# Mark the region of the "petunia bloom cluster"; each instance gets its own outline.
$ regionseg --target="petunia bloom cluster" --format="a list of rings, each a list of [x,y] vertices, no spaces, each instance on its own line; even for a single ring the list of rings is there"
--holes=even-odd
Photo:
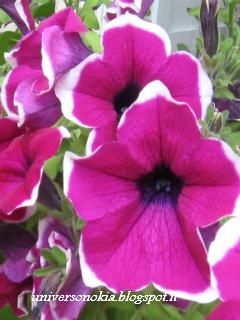
[[[12,118],[17,121],[19,126],[26,126],[34,129],[51,126],[57,122],[61,116],[61,110],[60,103],[54,92],[55,85],[61,75],[68,70],[75,66],[90,54],[89,50],[83,43],[79,33],[85,33],[87,29],[80,19],[70,7],[41,22],[37,29],[29,33],[20,40],[12,51],[6,55],[6,59],[14,68],[7,76],[3,85],[2,92],[2,100],[3,106],[10,118]]]
[[[44,20],[36,27],[29,22],[27,33],[5,57],[12,67],[3,84],[1,95],[3,110],[0,120],[0,217],[0,251],[5,259],[0,268],[0,307],[9,303],[17,315],[27,314],[26,294],[30,291],[34,296],[53,294],[68,295],[92,293],[93,288],[103,286],[116,293],[129,290],[139,291],[152,284],[156,290],[190,301],[208,303],[218,299],[223,302],[207,319],[217,319],[219,313],[229,315],[229,307],[238,314],[240,297],[238,276],[239,266],[240,227],[239,216],[240,186],[240,159],[227,143],[217,138],[203,136],[200,125],[212,100],[213,88],[210,80],[200,61],[185,51],[172,52],[168,34],[159,26],[141,19],[140,11],[147,5],[145,1],[116,0],[113,5],[118,6],[118,17],[109,22],[101,35],[102,53],[92,53],[82,38],[88,30],[73,8],[67,8]],[[43,319],[76,320],[86,303],[62,301],[40,301],[36,298],[31,305],[33,317]],[[76,133],[84,130],[92,130],[87,138],[85,155],[73,153],[71,143]],[[47,175],[46,162],[59,160],[57,174]],[[34,226],[35,236],[26,230],[34,221],[38,222]],[[12,224],[20,221],[26,229]],[[222,226],[222,218],[230,219]],[[63,138],[69,138],[68,142],[62,143]],[[16,238],[21,239],[19,249]]]

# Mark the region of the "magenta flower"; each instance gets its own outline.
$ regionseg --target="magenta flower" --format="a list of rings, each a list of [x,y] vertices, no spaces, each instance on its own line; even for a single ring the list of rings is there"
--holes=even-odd
[[[0,9],[1,9],[7,13],[16,24],[22,33],[25,34],[34,29],[35,26],[34,19],[30,10],[29,6],[30,0],[0,0]]]
[[[80,19],[71,8],[67,8],[40,23],[38,30],[26,35],[16,46],[11,52],[6,55],[7,61],[15,68],[8,74],[3,85],[2,92],[2,103],[9,116],[18,121],[20,125],[24,124],[29,127],[34,128],[39,128],[51,126],[60,118],[61,114],[60,102],[55,95],[53,88],[56,82],[62,74],[82,61],[91,52],[83,44],[79,32],[86,32],[86,28]]]
[[[120,15],[124,14],[127,12],[131,12],[129,13],[135,14],[141,18],[144,18],[151,6],[153,2],[153,0],[114,0],[107,9],[107,14],[108,20],[111,20],[115,18]]]
[[[37,254],[35,253],[35,268],[46,267],[50,264],[42,257],[40,259],[40,250],[45,249],[50,249],[56,247],[60,249],[65,255],[67,259],[67,262],[64,279],[60,279],[54,274],[49,276],[46,283],[46,279],[37,277],[34,277],[34,294],[46,294],[51,291],[53,294],[66,295],[73,295],[90,294],[91,289],[86,287],[83,283],[82,277],[80,269],[79,261],[75,253],[76,251],[76,247],[71,238],[70,231],[57,220],[52,218],[45,218],[47,219],[40,220],[38,228],[38,240],[36,244]],[[75,320],[86,303],[82,301],[53,301],[44,304],[41,302],[35,301],[33,305],[33,314],[37,315],[42,314],[45,318],[43,319],[55,319],[62,320],[66,319],[71,320]]]
[[[34,206],[37,200],[39,187],[41,180],[43,170],[44,162],[56,154],[63,138],[69,135],[65,128],[57,128],[42,129],[35,132],[28,132],[23,134],[14,121],[3,117],[0,121],[0,183],[1,187],[0,192],[0,219],[7,221],[21,221],[27,218],[32,212],[32,206]]]
[[[207,320],[239,320],[240,310],[240,301],[235,300],[231,300],[220,304],[216,308],[206,319]]]
[[[211,268],[212,277],[212,281],[219,293],[220,297],[222,301],[239,300],[240,305],[240,280],[239,278],[240,260],[239,252],[240,248],[240,221],[239,217],[235,217],[230,220],[223,225],[219,230],[216,237],[215,241],[211,244],[208,258]]]
[[[82,158],[68,152],[64,161],[64,191],[81,217],[87,221],[82,234],[80,249],[80,259],[84,282],[89,286],[105,285],[115,291],[126,290],[139,290],[152,282],[158,289],[175,294],[181,298],[205,302],[216,299],[216,292],[211,289],[209,269],[207,262],[206,250],[199,232],[198,228],[208,226],[227,214],[234,212],[240,189],[240,170],[235,167],[239,160],[228,145],[217,139],[207,139],[202,137],[194,114],[186,104],[177,102],[171,98],[166,87],[157,81],[150,84],[142,91],[136,103],[125,113],[120,122],[117,133],[118,141],[105,144],[90,156]]]
[[[16,315],[21,316],[25,314],[24,310],[20,307],[19,309],[18,302],[19,296],[23,293],[31,290],[31,287],[32,283],[31,279],[27,279],[20,283],[14,283],[7,278],[5,274],[0,271],[0,308],[4,307],[5,305],[10,304],[16,314]]]
[[[90,138],[89,143],[90,149],[94,149],[102,143],[116,139],[116,129],[118,121],[123,113],[137,98],[142,89],[153,80],[161,80],[168,88],[171,94],[175,99],[189,103],[198,118],[205,115],[207,107],[211,101],[212,89],[210,81],[198,60],[187,52],[170,53],[170,41],[164,30],[159,26],[142,20],[132,14],[125,14],[110,22],[102,36],[103,50],[103,55],[93,54],[64,76],[59,82],[56,88],[56,94],[61,101],[63,114],[69,119],[81,125],[96,128]]]
[[[127,12],[129,12],[133,14],[139,14],[141,10],[142,4],[142,0],[114,0],[109,6],[107,9],[107,16],[109,20],[110,20],[114,19],[120,15],[124,14]]]
[[[5,224],[5,225],[0,226],[0,249],[4,256],[4,262],[0,266],[0,308],[9,303],[17,315],[24,315],[26,308],[24,296],[25,293],[32,290],[31,264],[26,261],[26,258],[30,249],[34,245],[35,241],[34,237],[27,231],[18,226]]]

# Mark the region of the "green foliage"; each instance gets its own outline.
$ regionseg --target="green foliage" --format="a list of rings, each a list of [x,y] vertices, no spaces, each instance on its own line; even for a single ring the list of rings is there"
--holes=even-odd
[[[0,33],[0,44],[1,42],[0,51],[0,66],[4,64],[5,64],[5,62],[4,53],[10,51],[12,48],[20,38],[20,33],[17,32],[7,31],[6,32]]]
[[[32,2],[32,6],[31,7],[33,14],[34,18],[38,20],[41,20],[50,16],[54,13],[55,9],[55,1],[53,0],[36,0]]]
[[[100,53],[102,52],[102,48],[99,34],[93,31],[89,31],[84,35],[83,40],[87,47],[94,52]]]
[[[49,275],[54,272],[58,271],[60,269],[52,266],[48,266],[50,267],[47,267],[35,270],[34,273],[35,276],[38,277],[45,277]]]
[[[206,52],[203,44],[202,37],[199,37],[196,42],[197,55],[200,57],[204,64],[213,83],[215,96],[229,99],[233,99],[234,97],[228,87],[229,84],[232,84],[240,79],[240,28],[238,23],[238,19],[236,7],[240,2],[237,0],[228,0],[226,3],[226,7],[220,8],[218,13],[219,29],[220,33],[217,53],[214,56],[210,57]],[[199,8],[193,8],[188,10],[189,14],[193,15],[199,19]]]
[[[239,152],[240,138],[240,123],[237,127],[233,125],[233,123],[228,121],[228,111],[220,112],[219,112],[215,109],[213,105],[210,105],[208,109],[207,115],[205,120],[200,120],[201,130],[202,128],[202,134],[207,137],[213,137],[221,139],[228,143],[236,153],[240,154]]]
[[[190,50],[187,45],[186,45],[183,43],[178,43],[177,46],[177,50],[181,51],[185,51],[190,52]]]
[[[10,17],[2,10],[0,8],[0,25],[2,25],[8,23],[10,21]]]
[[[189,14],[189,15],[194,17],[199,20],[200,16],[200,7],[195,7],[193,8],[188,8],[187,11]]]
[[[6,305],[6,306],[0,309],[0,319],[9,320],[16,320],[19,318],[17,317],[16,317],[11,307],[9,306],[11,305]]]

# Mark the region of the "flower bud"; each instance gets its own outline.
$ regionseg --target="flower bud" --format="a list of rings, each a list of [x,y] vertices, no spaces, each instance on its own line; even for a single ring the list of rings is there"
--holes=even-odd
[[[218,47],[218,30],[217,19],[218,15],[219,1],[217,0],[202,0],[201,8],[200,12],[200,16],[202,33],[204,44],[205,49],[209,56],[213,56],[216,52]]]

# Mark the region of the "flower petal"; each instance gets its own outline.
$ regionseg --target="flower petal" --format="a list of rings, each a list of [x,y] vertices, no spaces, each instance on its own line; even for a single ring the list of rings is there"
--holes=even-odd
[[[66,129],[60,128],[59,129],[51,128],[39,130],[37,132],[29,133],[14,139],[7,149],[0,154],[0,180],[1,184],[0,197],[0,209],[1,215],[5,214],[7,218],[16,209],[34,205],[37,199],[39,186],[41,179],[43,169],[44,161],[52,157],[57,151],[60,145],[62,138],[67,136]]]
[[[34,69],[40,70],[41,68],[41,36],[40,32],[36,31],[31,33],[30,33],[23,37],[11,51],[5,54],[5,60],[13,67],[15,67],[19,65],[26,65]]]
[[[23,65],[15,68],[11,71],[8,74],[5,79],[2,87],[1,98],[3,105],[3,106],[5,110],[9,116],[10,117],[16,120],[18,120],[17,108],[16,107],[14,103],[14,95],[17,88],[22,81],[32,75],[33,70],[30,67]]]
[[[87,29],[83,22],[82,22],[80,18],[74,11],[71,7],[68,7],[64,9],[49,17],[49,18],[42,21],[39,27],[39,31],[41,32],[45,29],[52,26],[57,26],[61,28],[64,32],[71,33],[71,32],[82,33],[87,31]]]
[[[233,300],[235,299],[239,300],[240,294],[240,282],[239,277],[240,257],[239,253],[240,249],[240,218],[232,218],[223,225],[219,230],[215,239],[210,246],[208,260],[210,264],[212,273],[212,281],[216,288],[219,292],[220,296],[223,301]]]
[[[1,0],[0,7],[2,9],[7,13],[16,24],[22,33],[25,34],[34,29],[35,26],[34,19],[30,10],[29,3],[31,1],[25,0]]]
[[[222,303],[216,307],[214,311],[205,319],[207,320],[239,320],[240,308],[239,300],[232,300],[230,301],[229,301]]]
[[[163,83],[167,86],[173,97],[175,99],[189,104],[193,110],[197,118],[202,118],[206,115],[207,109],[212,100],[213,90],[211,82],[203,68],[199,60],[192,55],[186,52],[177,52],[169,56],[166,64],[162,68],[160,72],[160,78]]]
[[[104,49],[103,59],[113,66],[118,76],[124,79],[134,80],[143,87],[150,81],[157,79],[157,71],[167,62],[167,57],[170,53],[171,49],[170,41],[165,31],[160,26],[142,20],[136,16],[127,13],[108,23],[104,31],[102,40]]]
[[[100,146],[106,143],[106,142],[110,142],[116,140],[116,130],[117,132],[116,123],[114,122],[111,124],[109,124],[100,128],[93,129],[90,133],[87,141],[86,150],[87,155],[89,155],[94,151]]]
[[[210,288],[210,280],[205,251],[195,229],[186,223],[179,224],[175,211],[170,207],[151,206],[147,208],[140,206],[136,202],[118,211],[107,214],[102,218],[96,221],[88,222],[83,231],[80,249],[81,264],[84,282],[89,286],[104,285],[118,292],[122,290],[139,290],[153,281],[159,289],[168,293],[175,294],[179,297],[204,302],[211,301],[216,298],[216,292]]]
[[[19,283],[26,279],[26,278],[30,276],[30,264],[26,261],[26,257],[29,251],[34,244],[35,243],[35,239],[31,233],[16,225],[2,225],[0,228],[0,249],[4,256],[4,261],[1,267],[4,271],[8,278],[15,283]]]
[[[86,48],[82,42],[80,35],[77,33],[64,33],[60,27],[56,26],[53,26],[43,30],[42,37],[42,66],[44,75],[47,77],[50,83],[50,86],[52,86],[55,80],[59,78],[60,75],[77,65],[83,60],[91,53],[89,49]]]
[[[239,159],[228,145],[221,141],[216,139],[202,139],[198,145],[198,149],[191,154],[191,159],[186,160],[179,171],[183,171],[181,175],[185,181],[185,185],[179,199],[179,210],[189,219],[197,225],[203,227],[217,221],[224,216],[237,213],[239,208],[240,180],[240,172]]]
[[[25,125],[31,128],[37,128],[48,127],[54,124],[61,116],[61,110],[59,101],[55,95],[53,89],[48,91],[48,85],[47,80],[40,71],[36,71],[32,70],[30,76],[19,84],[15,92],[14,99],[14,104],[18,107],[19,119],[19,125]],[[39,88],[43,88],[43,91],[39,93]]]
[[[69,119],[79,124],[94,128],[104,126],[117,120],[118,114],[114,107],[114,98],[131,83],[140,90],[150,81],[158,78],[158,71],[161,65],[165,64],[168,55],[170,51],[170,44],[168,36],[159,26],[146,22],[135,16],[127,14],[116,19],[109,23],[107,28],[104,32],[102,41],[104,49],[103,55],[94,54],[87,58],[78,66],[61,79],[56,88],[56,93],[62,104],[62,109],[65,116]]]
[[[113,143],[105,145],[99,149],[90,157],[81,158],[67,152],[64,159],[64,194],[70,199],[79,215],[83,218],[89,220],[100,218],[108,212],[112,212],[134,201],[140,196],[137,190],[133,179],[141,174],[141,167],[137,166],[124,146]]]
[[[81,125],[92,127],[96,127],[110,123],[116,120],[117,116],[116,112],[112,109],[112,101],[114,96],[114,92],[118,91],[121,86],[118,75],[114,71],[110,65],[104,62],[98,54],[92,54],[76,67],[60,79],[56,86],[55,90],[56,96],[60,99],[62,107],[62,111],[65,117]]]
[[[15,137],[22,135],[25,131],[24,129],[18,127],[16,122],[14,120],[7,118],[4,118],[0,119],[0,154],[6,149]]]
[[[119,141],[127,145],[133,156],[145,167],[147,171],[151,171],[154,167],[162,161],[171,166],[174,172],[178,173],[178,167],[182,162],[181,160],[186,158],[196,147],[201,136],[199,128],[195,118],[188,105],[176,101],[172,99],[168,90],[160,81],[153,81],[146,86],[141,93],[138,99],[125,113],[120,121],[117,135]]]

